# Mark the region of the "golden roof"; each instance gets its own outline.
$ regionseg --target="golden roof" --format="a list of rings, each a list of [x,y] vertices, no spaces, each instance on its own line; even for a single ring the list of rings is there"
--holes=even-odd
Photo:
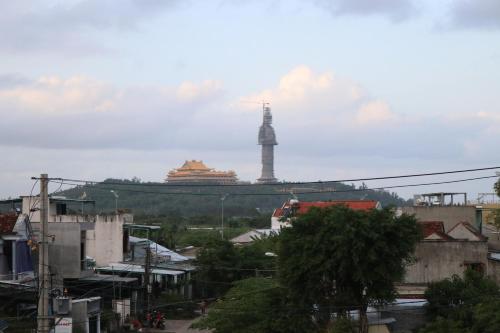
[[[229,171],[218,171],[212,168],[208,168],[202,161],[191,160],[185,162],[180,168],[171,170],[168,174],[166,180],[167,182],[178,181],[189,181],[218,180],[232,183],[237,181],[237,177],[235,172],[231,170]]]
[[[200,159],[200,161],[194,160],[188,161],[186,160],[182,167],[178,169],[175,170],[180,171],[193,171],[197,170],[202,171],[210,171],[211,169],[206,166]]]

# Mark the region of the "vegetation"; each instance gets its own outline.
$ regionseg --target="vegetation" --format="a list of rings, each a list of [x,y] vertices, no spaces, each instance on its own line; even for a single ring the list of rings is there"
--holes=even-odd
[[[207,317],[197,323],[197,327],[211,328],[218,332],[326,332],[357,332],[358,326],[346,318],[348,310],[360,310],[362,320],[360,326],[362,333],[367,332],[366,312],[368,304],[388,302],[394,298],[394,282],[402,277],[405,264],[410,260],[416,243],[420,237],[415,218],[405,215],[397,217],[388,209],[380,211],[355,211],[343,206],[324,209],[315,209],[293,221],[293,228],[283,229],[280,235],[257,241],[247,247],[237,248],[227,241],[218,240],[209,243],[202,251],[198,259],[200,270],[197,278],[216,298],[228,291],[210,310]],[[266,257],[265,252],[274,252],[278,254],[278,258]],[[331,316],[334,312],[337,319],[331,323]],[[278,275],[273,273],[277,263]]]
[[[429,303],[427,307],[427,312],[429,316],[433,321],[418,333],[487,333],[500,332],[500,313],[497,312],[500,305],[500,291],[495,282],[485,277],[480,273],[472,270],[468,270],[463,279],[457,276],[438,282],[431,284],[426,293],[426,297]]]
[[[488,214],[488,218],[487,222],[493,226],[496,230],[497,234],[497,238],[499,238],[500,240],[500,209],[494,209]]]
[[[259,217],[262,213],[271,212],[282,204],[290,195],[291,190],[290,185],[256,185],[239,187],[199,186],[180,187],[166,185],[162,183],[143,182],[135,178],[131,180],[109,179],[100,184],[79,186],[56,193],[71,198],[80,198],[85,191],[86,198],[96,201],[95,211],[100,212],[113,212],[115,208],[115,198],[109,190],[113,190],[119,194],[118,203],[118,209],[129,209],[135,216],[162,217],[162,222],[175,222],[179,224],[186,222],[186,218],[197,218],[197,221],[188,221],[194,224],[217,224],[220,220],[222,195],[228,194],[224,202],[224,214],[228,217]],[[370,199],[380,201],[384,206],[391,205],[404,205],[408,203],[393,193],[382,191],[367,190],[359,191],[367,186],[357,187],[340,183],[331,183],[329,187],[334,188],[336,192],[299,194],[300,200]],[[321,190],[325,187],[321,184],[313,185],[308,184],[306,191]],[[300,191],[300,185],[294,185],[294,192]],[[80,210],[78,203],[73,209]]]
[[[364,333],[368,331],[366,312],[369,304],[387,302],[393,300],[395,295],[394,283],[403,277],[405,266],[411,259],[417,242],[420,238],[420,233],[414,217],[406,215],[398,217],[390,210],[355,211],[343,206],[338,206],[325,209],[312,209],[293,223],[293,228],[284,229],[280,235],[279,252],[279,272],[280,280],[293,304],[315,318],[315,323],[319,331],[323,331],[330,322],[331,312],[343,316],[350,310],[360,310],[360,332]]]
[[[235,247],[232,243],[226,240],[216,239],[210,240],[198,254],[196,263],[198,267],[198,271],[195,280],[196,284],[201,291],[202,297],[218,297],[222,295],[232,286],[233,282],[253,276],[270,276],[276,268],[276,259],[272,257],[266,256],[266,252],[274,251],[276,241],[274,237],[257,241],[249,246],[240,248]]]
[[[217,301],[210,309],[207,316],[195,323],[192,327],[214,329],[218,333],[247,333],[266,332],[270,333],[281,332],[290,332],[288,325],[282,326],[283,322],[279,320],[283,307],[282,300],[283,298],[281,290],[275,279],[258,277],[254,277],[235,282],[234,285],[223,298]]]

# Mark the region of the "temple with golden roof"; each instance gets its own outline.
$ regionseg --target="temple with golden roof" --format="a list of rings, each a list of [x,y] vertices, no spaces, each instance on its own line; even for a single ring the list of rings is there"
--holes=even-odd
[[[199,183],[222,184],[235,184],[239,181],[235,172],[231,170],[229,171],[218,171],[208,167],[201,161],[191,160],[185,162],[180,168],[171,170],[168,174],[165,182],[170,184],[175,183]]]

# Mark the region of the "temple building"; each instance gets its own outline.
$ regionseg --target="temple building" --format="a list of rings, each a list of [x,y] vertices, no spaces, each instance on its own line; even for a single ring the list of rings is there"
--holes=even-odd
[[[187,161],[180,168],[171,170],[164,181],[169,184],[182,183],[197,183],[220,184],[235,184],[239,181],[236,174],[233,170],[227,171],[219,171],[207,167],[202,161],[193,160]]]

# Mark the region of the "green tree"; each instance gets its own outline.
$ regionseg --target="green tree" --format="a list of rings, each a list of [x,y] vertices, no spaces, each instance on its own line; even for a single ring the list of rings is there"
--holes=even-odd
[[[500,179],[494,184],[494,188],[498,196],[500,196]]]
[[[459,321],[451,319],[446,319],[441,317],[437,317],[436,320],[426,325],[426,327],[420,330],[419,329],[419,333],[473,333],[468,329],[463,327],[463,323]]]
[[[280,236],[279,251],[279,271],[281,284],[287,288],[291,301],[309,315],[314,317],[318,329],[323,330],[328,326],[333,311],[343,316],[347,310],[360,310],[360,332],[367,332],[368,328],[366,312],[370,303],[382,303],[393,300],[395,295],[394,283],[403,277],[406,264],[411,260],[417,241],[422,237],[414,216],[402,215],[397,217],[390,209],[363,211],[355,211],[343,206],[338,206],[325,209],[313,209],[293,222],[293,227],[283,230]]]
[[[266,253],[275,251],[277,240],[276,236],[255,240],[252,244],[240,248],[236,247],[230,242],[226,240],[214,239],[209,240],[198,255],[197,260],[198,271],[196,279],[204,291],[203,296],[208,297],[219,296],[228,290],[232,282],[250,277],[259,276],[273,276],[276,269],[276,258],[271,256],[267,256]]]
[[[358,330],[357,326],[353,320],[347,317],[339,317],[334,320],[331,330],[328,332],[333,333],[356,333],[359,331]]]
[[[225,293],[230,287],[232,282],[239,279],[239,271],[235,269],[239,264],[239,259],[237,251],[233,244],[227,240],[211,239],[198,254],[196,263],[198,267],[198,271],[195,277],[195,281],[198,287],[202,289],[202,293],[203,297],[217,297]]]
[[[495,306],[499,305],[500,290],[494,281],[473,270],[467,270],[463,279],[455,274],[452,278],[436,282],[430,284],[425,294],[426,299],[428,300],[427,311],[429,318],[434,319],[421,333],[454,332],[460,328],[463,332],[490,332],[481,328],[482,327],[497,327],[498,329],[491,332],[500,332],[500,315],[497,315]],[[445,326],[447,330],[443,330]]]
[[[494,227],[495,227],[497,234],[497,238],[500,239],[500,209],[493,209],[488,215],[488,217],[487,222],[493,226]]]
[[[472,332],[491,333],[496,333],[500,332],[500,314],[498,310],[500,309],[500,300],[489,300],[482,303],[478,304],[474,307],[474,323],[472,327]]]
[[[273,333],[284,332],[304,332],[294,330],[282,319],[283,310],[286,305],[283,302],[283,292],[275,280],[267,278],[250,278],[235,282],[234,285],[223,298],[217,301],[209,310],[208,315],[195,323],[192,327],[207,329],[213,329],[215,333]]]
[[[179,226],[175,223],[170,224],[164,223],[163,224],[162,222],[160,234],[161,232],[161,240],[163,240],[159,243],[162,243],[168,248],[175,250],[179,236]]]

